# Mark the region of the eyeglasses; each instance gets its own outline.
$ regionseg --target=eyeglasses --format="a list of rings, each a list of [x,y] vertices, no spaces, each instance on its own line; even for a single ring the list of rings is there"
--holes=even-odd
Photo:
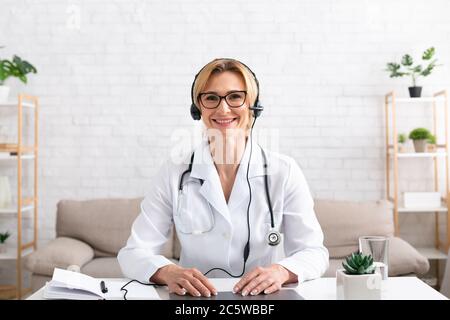
[[[246,97],[246,91],[233,91],[226,94],[228,95],[222,96],[212,93],[199,93],[199,99],[203,107],[209,109],[213,109],[218,107],[223,99],[227,102],[228,106],[232,108],[236,108],[240,107],[245,103]]]

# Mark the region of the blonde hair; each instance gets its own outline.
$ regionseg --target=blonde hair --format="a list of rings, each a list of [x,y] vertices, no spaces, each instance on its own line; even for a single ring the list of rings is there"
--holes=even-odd
[[[203,67],[196,77],[193,87],[192,98],[195,105],[200,110],[198,96],[204,89],[208,81],[212,75],[228,71],[237,73],[243,77],[247,93],[246,101],[249,106],[253,106],[258,95],[258,86],[255,77],[249,69],[242,63],[237,60],[225,58],[218,59],[215,59]],[[253,111],[249,109],[250,119],[248,127],[250,128],[253,120]]]

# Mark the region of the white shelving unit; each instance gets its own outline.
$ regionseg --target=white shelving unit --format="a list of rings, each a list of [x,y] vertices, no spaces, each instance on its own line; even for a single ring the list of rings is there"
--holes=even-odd
[[[14,108],[17,112],[17,130],[18,134],[16,143],[0,141],[0,160],[10,166],[16,166],[17,170],[17,202],[9,207],[5,208],[0,208],[0,221],[3,219],[14,219],[17,225],[16,232],[9,230],[17,239],[13,246],[7,247],[6,252],[0,254],[0,262],[7,260],[15,260],[16,264],[16,281],[15,285],[0,285],[0,289],[13,290],[15,291],[17,299],[21,299],[24,294],[31,290],[23,288],[22,281],[22,258],[33,251],[37,249],[37,213],[38,201],[37,192],[38,182],[37,171],[38,149],[38,114],[39,106],[37,97],[23,94],[19,94],[17,100],[0,103],[0,109],[7,108]],[[25,196],[23,189],[23,172],[24,166],[31,162],[28,161],[32,161],[33,167],[34,182],[32,195]],[[24,112],[31,112],[34,116],[34,136],[31,143],[27,145],[25,134],[22,132],[25,127],[24,122]],[[33,231],[32,240],[28,242],[23,242],[22,219],[33,219]]]
[[[442,260],[447,259],[447,254],[450,243],[450,225],[449,212],[448,208],[450,199],[449,194],[449,167],[448,114],[447,90],[443,90],[434,94],[432,97],[414,98],[397,98],[394,90],[385,95],[385,114],[386,136],[386,166],[387,198],[393,202],[395,233],[398,237],[400,231],[399,218],[399,214],[421,213],[434,216],[435,220],[435,242],[434,247],[424,248],[417,248],[419,252],[430,260]],[[422,153],[408,152],[403,153],[399,152],[396,113],[396,104],[425,104],[431,105],[433,116],[433,126],[432,133],[437,137],[437,130],[438,126],[436,109],[437,105],[443,105],[445,115],[445,119],[443,119],[445,135],[443,144],[437,144],[437,148],[436,152],[426,152]],[[433,159],[434,165],[434,191],[443,192],[439,190],[444,189],[441,206],[437,207],[405,208],[399,202],[399,167],[403,161],[415,158],[429,158]],[[445,239],[441,240],[439,234],[439,214],[446,214],[446,235]],[[438,167],[438,161],[445,161],[445,172],[439,172]],[[445,179],[445,185],[440,188],[439,183],[440,174],[443,174]],[[391,186],[390,165],[392,161],[393,165],[393,186]],[[389,143],[391,139],[394,143]],[[391,124],[392,130],[389,129]]]

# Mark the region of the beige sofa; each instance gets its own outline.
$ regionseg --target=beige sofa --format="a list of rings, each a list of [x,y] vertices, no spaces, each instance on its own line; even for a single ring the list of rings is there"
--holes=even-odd
[[[55,267],[66,268],[72,265],[80,266],[83,273],[96,277],[122,277],[121,271],[116,258],[118,252],[125,244],[129,236],[132,224],[139,212],[142,198],[134,199],[99,199],[83,201],[63,200],[57,204],[56,238],[29,255],[25,259],[25,268],[32,272],[31,280],[32,290],[35,291],[44,285],[50,279]],[[392,209],[388,205],[386,201],[370,202],[360,202],[315,200],[315,210],[324,232],[325,238],[325,244],[330,253],[330,267],[324,276],[334,276],[336,268],[340,266],[343,257],[358,249],[358,236],[363,235],[384,235],[390,237],[389,272],[390,276],[426,273],[429,268],[428,260],[419,254],[415,249],[402,239],[393,237]],[[174,232],[161,253],[175,261],[179,258],[180,247]]]

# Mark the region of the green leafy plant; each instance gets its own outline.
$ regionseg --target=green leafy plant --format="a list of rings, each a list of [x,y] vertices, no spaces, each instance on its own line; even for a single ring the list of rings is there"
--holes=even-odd
[[[424,128],[417,128],[413,130],[412,130],[409,135],[409,138],[413,140],[424,140],[428,139],[431,135],[430,131],[428,129]]]
[[[392,62],[387,63],[387,67],[386,71],[390,72],[390,77],[392,78],[396,77],[411,76],[413,84],[413,87],[415,87],[417,78],[421,76],[425,77],[431,74],[434,68],[440,65],[436,65],[437,59],[432,59],[435,53],[435,47],[430,47],[423,52],[422,57],[422,61],[426,62],[430,61],[426,67],[422,66],[421,64],[417,64],[413,66],[414,62],[412,57],[408,54],[404,55],[400,63]]]
[[[360,252],[355,252],[345,258],[345,260],[342,264],[345,270],[345,273],[351,275],[356,275],[373,274],[375,271],[375,266],[373,263],[373,259],[371,255],[365,255]]]
[[[406,138],[406,134],[402,134],[404,133],[398,135],[398,142],[402,144],[406,142],[407,136]]]
[[[5,233],[0,233],[0,243],[4,243],[10,236],[10,234],[7,230]]]
[[[32,73],[38,73],[35,67],[27,61],[23,60],[19,56],[14,55],[12,60],[0,59],[0,85],[3,85],[5,80],[10,77],[16,77],[20,79],[23,83],[27,84],[27,74]]]
[[[427,142],[430,144],[434,144],[432,145],[436,144],[436,137],[437,136],[430,134],[427,140]]]

